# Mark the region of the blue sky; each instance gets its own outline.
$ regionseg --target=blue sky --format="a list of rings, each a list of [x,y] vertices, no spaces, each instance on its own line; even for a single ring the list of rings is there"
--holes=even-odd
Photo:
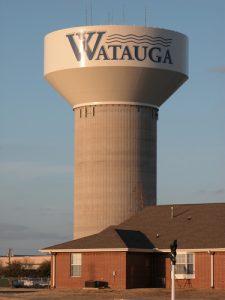
[[[89,24],[114,24],[145,25],[145,7],[147,25],[180,31],[189,37],[189,80],[160,108],[158,126],[158,204],[220,202],[225,202],[225,68],[225,0],[191,0],[187,1],[175,0],[138,0],[116,0],[112,1],[102,0],[19,0],[0,0],[0,140],[0,255],[4,255],[9,247],[14,249],[15,254],[34,254],[38,248],[72,239],[73,219],[73,113],[70,107],[43,78],[43,38],[49,32],[63,28]]]

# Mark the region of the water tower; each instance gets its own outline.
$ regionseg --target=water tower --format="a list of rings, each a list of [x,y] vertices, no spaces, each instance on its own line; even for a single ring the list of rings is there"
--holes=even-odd
[[[96,233],[110,225],[116,225],[129,218],[145,206],[156,204],[156,185],[157,124],[158,110],[161,104],[183,84],[188,77],[187,62],[187,37],[180,33],[163,29],[134,26],[123,26],[112,25],[108,26],[90,26],[69,28],[52,32],[45,37],[45,53],[44,74],[49,83],[69,102],[75,114],[75,167],[74,190],[74,239]]]

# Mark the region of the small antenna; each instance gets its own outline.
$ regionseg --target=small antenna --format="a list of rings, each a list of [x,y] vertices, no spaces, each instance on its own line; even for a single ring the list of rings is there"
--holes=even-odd
[[[147,18],[147,9],[145,5],[145,26],[146,28]]]
[[[108,12],[108,24],[112,24],[113,22],[113,12]]]
[[[122,11],[122,23],[125,24],[125,5],[123,2]]]
[[[110,24],[110,12],[108,12],[108,24]]]
[[[148,21],[149,17],[149,11],[147,3],[146,2],[145,9],[145,26],[146,28],[149,24],[148,23],[149,19]]]
[[[92,1],[90,1],[90,20],[91,26],[93,22],[91,21],[93,21],[92,16]]]
[[[87,13],[88,15],[87,3],[85,6],[85,22],[86,26],[88,22],[88,18]]]
[[[111,24],[113,24],[113,19],[114,15],[113,14],[113,10],[111,13]]]

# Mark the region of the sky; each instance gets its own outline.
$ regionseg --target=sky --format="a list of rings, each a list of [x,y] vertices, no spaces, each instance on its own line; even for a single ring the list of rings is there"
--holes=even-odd
[[[158,128],[157,187],[158,191],[157,204],[225,202],[225,38],[225,0],[219,0],[141,0],[137,1],[129,0],[9,0],[0,0],[0,255],[5,255],[9,248],[13,248],[14,254],[37,254],[38,249],[73,239],[73,168],[74,126],[73,111],[67,103],[43,78],[43,39],[47,33],[63,28],[96,24],[115,24],[144,25],[174,30],[186,34],[189,39],[189,80],[161,106],[159,113]]]

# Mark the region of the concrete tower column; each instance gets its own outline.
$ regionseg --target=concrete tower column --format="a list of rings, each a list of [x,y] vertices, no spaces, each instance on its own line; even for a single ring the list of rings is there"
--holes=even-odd
[[[156,205],[156,139],[157,119],[158,109],[148,105],[144,106],[137,103],[116,103],[78,106],[75,109],[75,182],[74,235],[77,238],[93,234],[111,225],[116,225],[127,219],[147,205]]]

